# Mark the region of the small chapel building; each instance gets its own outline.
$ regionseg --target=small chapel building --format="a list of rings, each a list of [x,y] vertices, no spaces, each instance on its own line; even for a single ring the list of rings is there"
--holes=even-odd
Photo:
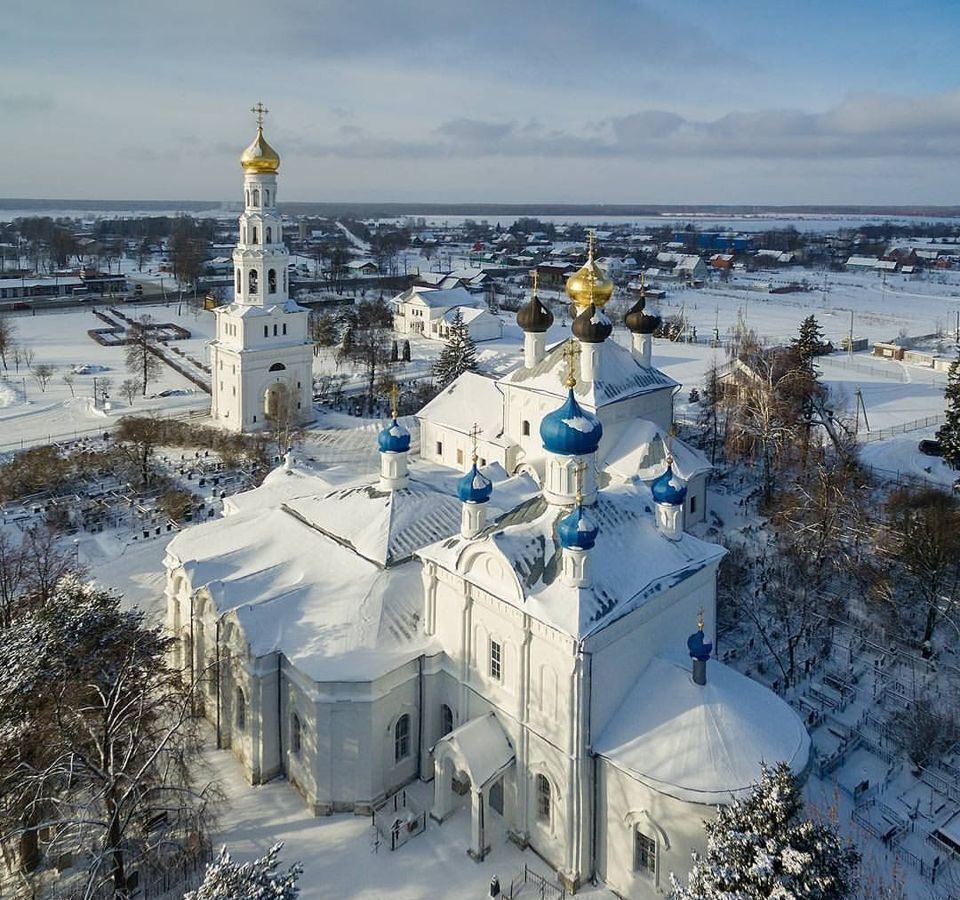
[[[502,378],[465,374],[409,422],[392,415],[377,438],[381,471],[371,476],[310,471],[289,460],[258,488],[233,498],[224,518],[188,529],[170,541],[165,561],[169,628],[175,637],[175,662],[201,685],[202,710],[255,784],[284,776],[318,816],[341,810],[365,813],[414,779],[433,783],[431,817],[441,827],[453,816],[469,816],[472,836],[464,851],[481,860],[507,839],[537,852],[572,891],[597,878],[623,897],[646,900],[669,893],[669,872],[687,872],[691,850],[706,844],[702,824],[716,806],[749,792],[763,762],[787,761],[798,775],[809,765],[810,742],[802,721],[776,694],[714,659],[717,568],[725,551],[688,531],[705,516],[707,462],[697,450],[670,436],[675,382],[654,367],[651,337],[658,323],[641,296],[625,318],[630,347],[609,340],[614,327],[603,311],[614,287],[593,259],[592,245],[587,262],[567,283],[576,314],[570,336],[550,344],[553,316],[534,291],[516,317],[524,336],[524,360]]]

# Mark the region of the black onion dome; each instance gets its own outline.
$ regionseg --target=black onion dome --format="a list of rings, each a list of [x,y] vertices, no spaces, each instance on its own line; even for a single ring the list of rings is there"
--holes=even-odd
[[[602,343],[612,332],[612,324],[604,312],[591,303],[577,316],[572,325],[572,333],[581,341],[587,343]]]
[[[538,297],[534,295],[519,309],[516,319],[518,325],[526,333],[545,333],[554,322],[554,314],[542,304]]]
[[[645,313],[645,299],[642,295],[624,317],[624,324],[630,332],[637,334],[653,334],[661,323],[660,317],[654,314],[653,315]]]

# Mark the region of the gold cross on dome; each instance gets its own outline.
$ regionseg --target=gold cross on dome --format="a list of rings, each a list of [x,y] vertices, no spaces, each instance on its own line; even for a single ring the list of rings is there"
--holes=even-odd
[[[398,412],[399,386],[395,381],[390,388],[391,404],[391,415],[393,419],[396,419]]]
[[[575,387],[576,383],[575,369],[580,351],[579,342],[571,339],[568,342],[563,352],[567,365],[567,375],[564,383],[569,388]]]
[[[705,614],[704,607],[700,606],[698,614],[698,630],[703,633],[704,627],[705,622],[704,618]]]
[[[595,231],[591,229],[587,231],[587,239],[588,255],[590,259],[594,258],[596,237]]]
[[[262,127],[264,116],[269,112],[259,100],[255,106],[251,108],[251,112],[256,116],[258,127]]]
[[[532,290],[532,295],[536,298],[538,290],[538,285],[539,277],[537,268],[530,271]]]
[[[475,465],[478,460],[478,439],[481,432],[477,423],[475,422],[472,428],[468,434],[472,441],[472,460]]]
[[[586,463],[581,459],[573,468],[573,472],[575,480],[576,490],[576,504],[581,506],[583,497],[583,483],[584,475],[587,469]]]

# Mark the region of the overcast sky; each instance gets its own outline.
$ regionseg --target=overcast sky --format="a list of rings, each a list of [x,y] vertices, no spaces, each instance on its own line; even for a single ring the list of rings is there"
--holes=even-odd
[[[0,173],[0,197],[230,199],[239,195],[239,154],[255,133],[250,107],[261,98],[268,108],[266,135],[282,156],[281,200],[503,201],[507,202],[960,204],[960,1],[830,0],[250,0],[3,0],[0,12],[0,90],[4,164]]]

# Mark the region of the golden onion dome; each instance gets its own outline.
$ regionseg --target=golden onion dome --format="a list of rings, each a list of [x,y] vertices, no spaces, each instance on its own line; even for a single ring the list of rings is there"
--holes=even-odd
[[[264,137],[262,127],[258,125],[257,135],[254,140],[244,151],[241,157],[241,165],[245,172],[259,174],[273,174],[278,171],[280,163],[280,156],[268,143]]]
[[[602,307],[609,301],[614,289],[614,284],[594,260],[592,242],[591,242],[586,263],[576,272],[567,279],[566,286],[566,292],[574,305],[581,309],[588,307],[591,303],[598,308]]]

